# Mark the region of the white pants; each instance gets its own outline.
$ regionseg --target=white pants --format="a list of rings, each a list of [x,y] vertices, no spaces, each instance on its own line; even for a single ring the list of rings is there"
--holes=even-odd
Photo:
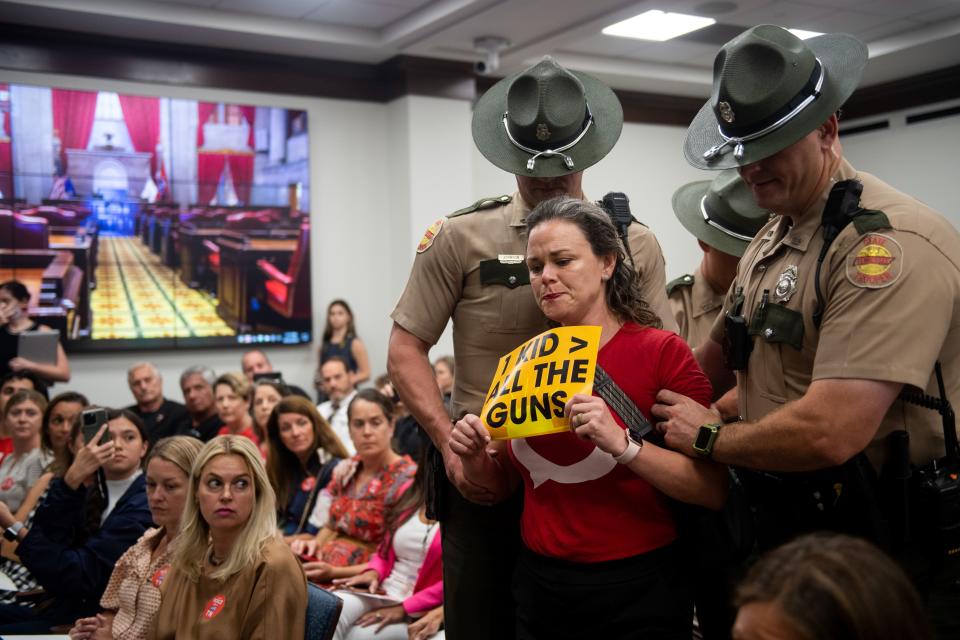
[[[355,626],[355,622],[366,612],[377,608],[371,600],[357,596],[348,592],[338,591],[332,591],[343,600],[343,606],[334,636],[334,640],[408,640],[408,624],[404,622],[399,622],[387,625],[377,632],[378,625],[373,625],[366,627]],[[431,640],[444,640],[445,636],[444,631],[440,630]]]

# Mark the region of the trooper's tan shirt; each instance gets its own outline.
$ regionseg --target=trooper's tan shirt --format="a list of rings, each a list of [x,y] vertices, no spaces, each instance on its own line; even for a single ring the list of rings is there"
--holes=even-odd
[[[820,278],[825,304],[820,330],[813,323],[816,300],[814,280],[817,259],[823,243],[820,219],[830,188],[793,224],[789,217],[777,216],[756,235],[739,264],[737,277],[712,332],[712,338],[721,343],[724,331],[723,315],[730,309],[737,286],[742,287],[745,299],[743,314],[749,321],[767,289],[770,303],[803,313],[803,336],[800,350],[781,341],[777,331],[755,337],[747,371],[738,373],[740,413],[748,422],[761,418],[790,401],[802,397],[813,380],[836,378],[899,382],[938,396],[933,364],[942,362],[948,398],[955,407],[960,403],[960,234],[944,217],[924,204],[842,161],[833,178],[836,182],[857,177],[863,184],[861,207],[885,212],[893,228],[859,234],[852,223],[839,234],[827,253]],[[867,452],[876,467],[883,462],[883,439],[891,430],[906,429],[910,435],[911,460],[919,464],[944,455],[941,420],[936,412],[897,400],[892,404]],[[776,295],[778,281],[791,265],[797,269],[796,291],[785,301]]]
[[[682,283],[674,286],[668,297],[673,314],[679,328],[679,334],[691,348],[695,348],[709,338],[711,329],[723,303],[724,295],[715,292],[703,276],[700,266],[693,275],[691,284]]]
[[[445,219],[432,244],[417,254],[406,287],[391,316],[401,327],[431,345],[436,342],[452,317],[456,375],[450,410],[454,417],[466,412],[479,413],[499,358],[547,327],[545,318],[537,306],[529,284],[520,284],[520,272],[527,273],[525,264],[526,236],[525,218],[530,209],[516,192],[511,203]],[[676,330],[665,294],[665,271],[662,251],[653,233],[641,224],[630,224],[628,238],[635,266],[640,277],[643,296],[662,319],[666,329]],[[517,274],[498,281],[481,282],[481,261],[491,261],[516,264]]]

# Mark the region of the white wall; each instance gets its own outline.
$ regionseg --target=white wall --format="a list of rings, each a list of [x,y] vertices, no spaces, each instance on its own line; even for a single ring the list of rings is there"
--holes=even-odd
[[[190,99],[213,100],[307,110],[310,134],[312,249],[315,331],[318,345],[327,303],[338,296],[347,299],[355,311],[359,332],[369,348],[373,376],[385,371],[387,339],[391,324],[389,314],[406,280],[416,245],[426,227],[437,218],[485,196],[514,192],[514,177],[492,166],[475,150],[470,137],[470,104],[464,101],[408,96],[383,104],[121,82],[110,80],[0,71],[0,81],[90,90],[99,89]],[[712,174],[688,167],[681,154],[685,128],[627,123],[617,145],[610,155],[585,173],[585,193],[595,200],[613,189],[628,193],[634,215],[657,233],[667,259],[667,279],[692,271],[701,259],[696,243],[674,218],[670,202],[674,190],[686,182],[711,178]],[[871,172],[936,207],[960,225],[960,214],[953,202],[959,176],[955,154],[960,147],[960,116],[904,127],[901,114],[894,114],[895,125],[890,130],[853,136],[844,141],[847,154],[858,168]],[[177,379],[182,368],[201,362],[220,372],[239,369],[240,349],[178,351],[72,355],[73,382],[59,387],[80,390],[106,405],[126,405],[131,399],[125,384],[125,370],[134,360],[152,359],[164,374],[166,395],[180,401]],[[274,365],[291,381],[309,389],[315,362],[315,347],[267,348]],[[448,334],[434,349],[434,355],[453,352]]]

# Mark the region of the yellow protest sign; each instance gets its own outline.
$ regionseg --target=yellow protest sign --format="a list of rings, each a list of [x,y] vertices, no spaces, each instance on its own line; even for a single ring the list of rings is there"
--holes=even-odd
[[[592,392],[601,328],[597,326],[571,326],[551,329],[536,336],[501,358],[486,398],[480,417],[493,439],[513,439],[559,432],[569,429],[569,421],[563,414],[564,404],[575,394]]]

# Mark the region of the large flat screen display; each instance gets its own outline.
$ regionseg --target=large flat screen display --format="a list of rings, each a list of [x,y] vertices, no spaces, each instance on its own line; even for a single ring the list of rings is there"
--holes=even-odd
[[[15,279],[26,285],[31,294],[30,313],[37,321],[60,330],[67,350],[87,350],[302,343],[311,341],[309,172],[307,112],[273,107],[0,83],[0,282]]]

